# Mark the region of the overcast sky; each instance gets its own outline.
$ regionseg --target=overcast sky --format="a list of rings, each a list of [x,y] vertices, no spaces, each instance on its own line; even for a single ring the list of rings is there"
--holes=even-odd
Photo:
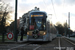
[[[66,22],[66,19],[68,24],[68,12],[70,12],[70,26],[72,30],[75,30],[75,0],[18,0],[18,19],[20,17],[25,13],[33,9],[34,9],[35,6],[39,8],[40,8],[41,11],[44,11],[48,13],[46,14],[52,14],[52,16],[48,15],[48,19],[52,19],[51,20],[54,24],[59,21],[59,22],[63,23]],[[6,3],[10,3],[10,4],[13,8],[14,10],[15,8],[15,0],[1,0],[4,1]]]

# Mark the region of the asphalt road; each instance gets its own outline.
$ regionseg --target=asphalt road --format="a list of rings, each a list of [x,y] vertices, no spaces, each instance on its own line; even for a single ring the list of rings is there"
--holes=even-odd
[[[48,42],[32,42],[19,44],[0,44],[0,50],[4,50],[2,49],[7,50],[75,50],[75,41],[72,41],[64,37],[58,37],[54,39],[52,40],[54,41]]]

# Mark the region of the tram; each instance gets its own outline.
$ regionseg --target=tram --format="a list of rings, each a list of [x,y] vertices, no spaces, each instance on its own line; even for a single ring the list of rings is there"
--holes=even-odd
[[[52,41],[52,39],[56,37],[57,31],[55,27],[53,27],[55,26],[51,24],[50,26],[50,22],[47,21],[47,13],[42,11],[31,11],[29,14],[29,18],[28,21],[29,19],[28,24],[27,37],[27,41]]]

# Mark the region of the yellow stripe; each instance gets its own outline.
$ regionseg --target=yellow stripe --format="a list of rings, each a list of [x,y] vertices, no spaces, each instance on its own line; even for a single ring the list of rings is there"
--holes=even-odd
[[[41,31],[40,32],[41,37],[42,36],[44,32],[46,33],[46,31]],[[30,36],[32,36],[32,32],[34,31],[28,31]]]

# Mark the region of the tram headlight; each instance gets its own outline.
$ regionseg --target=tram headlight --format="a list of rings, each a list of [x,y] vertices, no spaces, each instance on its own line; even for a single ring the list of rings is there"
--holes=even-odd
[[[27,32],[27,35],[29,35],[29,32]]]
[[[43,35],[46,35],[46,32],[44,32]]]

